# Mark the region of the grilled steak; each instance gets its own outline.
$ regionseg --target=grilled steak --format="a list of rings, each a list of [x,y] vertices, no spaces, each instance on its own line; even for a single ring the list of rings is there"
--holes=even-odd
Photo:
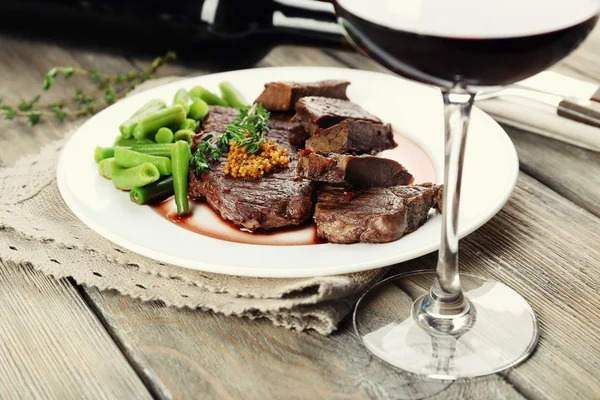
[[[395,146],[392,129],[390,124],[383,125],[367,121],[357,120],[344,120],[338,124],[323,130],[311,137],[306,142],[306,148],[313,151],[328,153],[330,152],[337,153],[375,154],[384,150],[392,148]]]
[[[432,185],[412,186],[397,186],[385,188],[374,188],[353,192],[347,192],[344,188],[327,187],[319,194],[314,217],[317,227],[317,233],[319,237],[333,243],[353,243],[357,242],[380,243],[395,241],[405,234],[413,231],[426,222],[428,213],[434,204],[434,198],[439,190],[438,186]]]
[[[199,179],[193,171],[190,172],[188,193],[189,197],[206,199],[207,203],[225,219],[237,226],[251,230],[264,229],[272,229],[301,224],[311,217],[313,184],[309,181],[296,177],[295,170],[297,162],[296,155],[296,150],[290,143],[290,136],[294,135],[288,131],[279,129],[272,129],[267,137],[288,149],[291,161],[288,167],[276,172],[266,175],[262,179],[244,178],[233,178],[224,174],[223,169],[226,159],[226,153],[220,160],[211,162],[211,171],[202,173]]]
[[[305,149],[298,154],[297,176],[314,181],[336,184],[349,183],[356,187],[362,188],[376,186],[384,187],[410,184],[413,180],[412,175],[400,164],[393,160],[371,156],[358,156],[335,154],[322,155]]]
[[[319,96],[347,100],[346,91],[349,82],[338,80],[326,80],[324,81],[303,83],[289,82],[272,82],[265,84],[265,89],[255,101],[255,103],[262,103],[267,110],[274,111],[288,111],[293,110],[296,103],[300,98],[308,96]]]
[[[209,108],[209,113],[203,121],[200,127],[200,131],[212,131],[221,133],[221,132],[225,131],[227,124],[232,123],[236,119],[240,112],[240,110],[236,108],[212,105]]]
[[[292,119],[302,124],[309,136],[312,136],[321,129],[326,129],[347,119],[364,120],[377,123],[382,123],[377,117],[369,113],[358,105],[348,101],[337,99],[321,97],[303,97],[296,104],[296,113]]]

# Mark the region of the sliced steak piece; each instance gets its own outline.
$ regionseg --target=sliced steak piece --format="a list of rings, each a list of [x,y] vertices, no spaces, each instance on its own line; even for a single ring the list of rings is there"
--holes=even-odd
[[[343,188],[327,187],[319,193],[314,216],[317,227],[317,233],[319,237],[333,243],[353,243],[358,242],[381,243],[394,241],[415,230],[426,222],[428,213],[434,204],[434,198],[439,190],[438,186],[433,185],[421,186],[411,185],[382,188],[374,188],[353,192],[347,192]]]
[[[293,110],[296,103],[300,98],[308,96],[319,96],[347,100],[346,89],[350,82],[339,80],[323,80],[325,81],[303,83],[293,82],[272,82],[265,84],[265,89],[254,102],[257,103],[262,103],[267,110],[274,111],[288,111]]]
[[[310,136],[314,135],[318,130],[328,128],[347,119],[364,120],[381,124],[381,120],[368,112],[358,105],[348,101],[337,99],[321,97],[303,97],[296,104],[296,113],[293,118],[294,121],[300,122]]]
[[[307,138],[308,137],[302,125],[295,121],[291,121],[293,114],[272,112],[269,121],[269,128],[272,130],[284,130],[290,132],[289,138],[290,142],[295,149],[303,149]]]
[[[238,117],[240,110],[236,108],[212,105],[209,106],[209,110],[208,114],[203,121],[199,128],[200,131],[212,131],[221,133],[225,131],[227,124],[231,123]]]
[[[410,184],[413,180],[413,176],[400,164],[393,160],[371,156],[359,156],[335,154],[322,155],[308,150],[302,150],[298,156],[297,176],[314,181],[336,184],[349,183],[356,187],[361,188],[377,186],[384,187]]]
[[[375,154],[384,150],[394,148],[395,144],[393,137],[393,132],[390,124],[385,125],[361,120],[349,120],[347,119],[329,128],[323,130],[311,137],[306,142],[306,148],[314,151],[326,153],[332,152],[337,153]]]
[[[206,199],[207,203],[225,219],[239,227],[251,230],[262,229],[266,230],[302,224],[311,217],[313,205],[312,201],[313,185],[310,181],[298,178],[295,173],[297,161],[296,152],[290,142],[291,132],[279,129],[271,129],[268,138],[289,149],[291,161],[287,168],[267,175],[261,179],[243,178],[233,178],[224,174],[223,169],[226,159],[226,154],[222,156],[220,160],[211,162],[211,171],[202,173],[199,179],[194,172],[190,171],[188,195],[194,198]]]

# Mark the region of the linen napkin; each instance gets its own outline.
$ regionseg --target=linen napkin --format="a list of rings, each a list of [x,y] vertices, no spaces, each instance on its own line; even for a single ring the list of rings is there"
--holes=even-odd
[[[509,96],[476,102],[476,106],[487,112],[499,122],[561,141],[583,148],[595,151],[600,151],[600,128],[595,127],[559,116],[556,112],[556,108],[530,99]],[[586,86],[584,82],[573,78],[569,78],[553,72],[542,72],[544,78],[558,86],[563,85],[568,80],[574,87]]]
[[[40,154],[23,158],[12,168],[0,168],[0,258],[31,265],[36,269],[56,278],[72,277],[77,283],[96,287],[102,290],[114,289],[123,294],[146,301],[161,300],[168,306],[187,307],[213,311],[227,315],[269,319],[273,324],[296,330],[311,329],[325,335],[334,331],[339,323],[351,310],[358,296],[381,278],[386,269],[378,269],[345,275],[305,278],[277,279],[240,277],[201,272],[158,262],[129,251],[114,244],[95,233],[74,216],[61,198],[56,182],[56,169],[59,153],[67,139],[68,137],[45,147]],[[148,82],[139,87],[138,91],[176,79],[165,78]]]

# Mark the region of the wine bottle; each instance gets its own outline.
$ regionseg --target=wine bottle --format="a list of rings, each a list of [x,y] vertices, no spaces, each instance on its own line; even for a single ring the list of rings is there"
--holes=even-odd
[[[272,47],[283,44],[291,44],[345,48],[345,40],[335,18],[333,6],[329,2],[308,0],[96,0],[1,0],[0,5],[0,31],[27,37],[66,41],[72,44],[88,47],[109,47],[123,54],[140,53],[158,54],[167,50],[175,50],[180,58],[197,59],[220,64],[249,65],[263,57]]]

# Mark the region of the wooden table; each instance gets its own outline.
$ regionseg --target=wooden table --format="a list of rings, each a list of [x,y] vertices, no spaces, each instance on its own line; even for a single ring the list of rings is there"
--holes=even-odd
[[[450,383],[424,380],[395,370],[367,353],[354,336],[347,321],[329,338],[313,333],[295,333],[264,322],[167,307],[158,302],[143,303],[110,291],[106,292],[74,284],[70,279],[54,280],[26,266],[0,259],[0,398],[55,398],[59,399],[108,398],[259,398],[418,398],[455,399],[469,398],[598,399],[600,392],[600,154],[506,127],[519,152],[521,172],[513,197],[495,218],[461,242],[461,269],[509,284],[528,300],[539,316],[541,333],[538,348],[527,363],[499,375]],[[47,69],[56,65],[92,66],[106,72],[120,72],[149,65],[149,59],[119,57],[95,51],[76,50],[51,44],[0,37],[0,96],[12,102],[36,92]],[[0,161],[9,166],[25,154],[37,152],[41,146],[59,137],[82,121],[62,123],[48,122],[32,128],[25,123],[1,120],[0,125]],[[380,69],[359,55],[306,48],[282,47],[273,50],[258,66],[311,65],[369,69]],[[600,82],[600,33],[598,29],[585,45],[555,69],[574,76]],[[212,72],[174,63],[161,74],[196,75]],[[434,267],[434,254],[400,265],[397,269]]]

